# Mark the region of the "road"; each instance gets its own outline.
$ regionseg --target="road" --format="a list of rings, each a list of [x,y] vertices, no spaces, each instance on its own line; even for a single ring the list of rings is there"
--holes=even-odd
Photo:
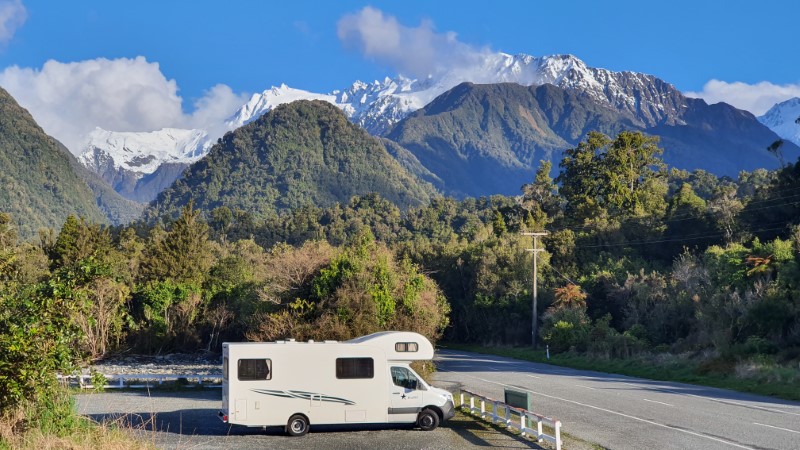
[[[614,450],[637,449],[800,449],[800,403],[718,389],[678,383],[662,382],[527,362],[506,358],[458,351],[438,350],[436,385],[455,391],[460,387],[496,399],[502,399],[504,386],[533,393],[534,412],[561,420],[564,431],[576,437]]]

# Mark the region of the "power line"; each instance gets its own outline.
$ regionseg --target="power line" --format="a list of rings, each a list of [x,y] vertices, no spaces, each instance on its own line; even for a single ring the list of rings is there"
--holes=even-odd
[[[725,233],[713,233],[715,234],[700,235],[693,237],[684,237],[673,239],[664,239],[647,241],[631,242],[608,244],[602,244],[577,246],[574,248],[584,248],[582,249],[590,248],[613,247],[626,246],[655,244],[659,243],[678,242],[712,238],[725,236]],[[747,230],[753,233],[757,233],[785,229],[786,225],[780,227],[768,228],[756,230]]]
[[[701,214],[688,214],[684,215],[678,215],[666,220],[659,220],[657,224],[662,225],[689,220],[702,218]],[[570,230],[574,232],[592,230],[596,230],[598,225],[596,223],[587,225],[572,227],[563,227],[552,230],[554,232]],[[747,208],[746,204],[742,210],[753,211],[757,211],[774,208],[790,206],[800,205],[800,200],[792,202],[766,206],[758,208]],[[625,216],[621,215],[611,216],[607,217],[608,220],[625,218]],[[800,197],[800,193],[795,195],[786,197],[784,198]]]

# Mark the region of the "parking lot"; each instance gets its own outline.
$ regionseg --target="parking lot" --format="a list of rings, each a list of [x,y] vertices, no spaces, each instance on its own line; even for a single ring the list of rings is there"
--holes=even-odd
[[[293,449],[460,449],[472,447],[539,448],[535,443],[459,414],[434,431],[426,432],[410,427],[401,428],[380,426],[354,427],[312,426],[310,434],[299,438],[286,437],[281,428],[267,429],[229,426],[218,419],[217,414],[220,404],[220,391],[213,389],[202,390],[109,392],[76,395],[77,410],[101,423],[115,422],[133,431],[139,438],[151,442],[158,448],[181,449],[254,449],[270,448]]]

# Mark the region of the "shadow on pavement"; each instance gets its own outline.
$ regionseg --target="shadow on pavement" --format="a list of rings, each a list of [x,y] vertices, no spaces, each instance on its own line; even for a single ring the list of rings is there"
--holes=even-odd
[[[195,438],[254,435],[259,436],[279,436],[287,438],[282,427],[255,427],[233,426],[224,423],[217,418],[217,409],[184,409],[173,411],[153,413],[145,412],[121,414],[117,413],[87,415],[93,420],[101,424],[111,424],[117,427],[134,430],[146,436],[156,432]],[[460,414],[442,426],[451,430],[464,441],[460,446],[467,446],[513,448],[526,448],[543,449],[536,443],[493,425]],[[362,424],[358,425],[312,425],[310,434],[359,432],[357,431],[406,430],[411,433],[428,433],[407,425]]]
[[[544,449],[534,442],[501,428],[482,421],[473,417],[467,417],[462,414],[458,414],[455,418],[448,422],[447,426],[459,436],[473,446],[484,447],[523,448]]]

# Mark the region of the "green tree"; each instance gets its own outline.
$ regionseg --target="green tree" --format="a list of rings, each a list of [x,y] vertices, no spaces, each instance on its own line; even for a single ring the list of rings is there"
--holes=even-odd
[[[561,183],[561,193],[567,201],[567,216],[575,218],[579,222],[609,213],[615,216],[642,216],[647,215],[660,216],[664,213],[667,188],[663,163],[659,156],[663,151],[657,147],[658,138],[647,136],[639,132],[621,132],[614,140],[594,131],[588,134],[586,141],[580,142],[576,148],[566,150],[564,159],[560,162],[561,172],[556,180]]]
[[[561,171],[556,180],[561,186],[560,192],[566,201],[566,216],[579,223],[596,215],[600,215],[600,210],[604,209],[601,196],[603,189],[603,175],[607,174],[602,165],[602,152],[610,145],[611,141],[607,136],[597,132],[589,132],[585,141],[581,141],[575,148],[565,150],[565,155],[560,163]]]
[[[149,244],[145,250],[142,263],[142,271],[145,280],[170,280],[180,283],[188,283],[201,284],[206,277],[213,263],[213,257],[209,240],[209,227],[202,219],[198,210],[194,210],[191,204],[183,207],[179,218],[171,224],[170,229],[166,232],[159,227],[155,227],[151,232]]]
[[[606,200],[614,212],[635,216],[648,215],[658,215],[663,212],[666,189],[664,166],[660,156],[664,151],[657,146],[658,137],[647,136],[640,132],[624,131],[608,146],[601,161],[601,175]]]
[[[550,176],[550,172],[552,168],[552,162],[543,160],[539,162],[539,168],[537,169],[533,183],[522,186],[523,196],[523,205],[531,214],[533,220],[537,226],[541,227],[552,221],[555,216],[560,212],[560,200],[558,196],[558,189],[554,181]]]
[[[507,232],[506,222],[500,211],[496,211],[493,218],[492,223],[492,227],[493,231],[498,238]]]

